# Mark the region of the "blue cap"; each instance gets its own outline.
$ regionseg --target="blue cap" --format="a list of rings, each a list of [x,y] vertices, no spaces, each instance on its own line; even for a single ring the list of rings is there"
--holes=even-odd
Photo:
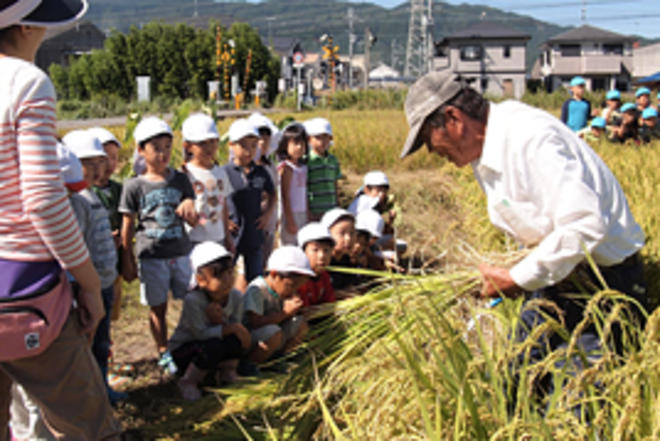
[[[592,127],[601,128],[605,128],[606,124],[606,122],[604,118],[600,117],[594,117],[591,122],[590,126]]]
[[[655,108],[649,107],[642,112],[642,117],[643,119],[656,118],[658,117],[658,112]]]
[[[624,113],[631,110],[636,110],[636,105],[632,103],[626,103],[622,105],[621,110],[620,108],[621,113]]]
[[[583,85],[586,83],[584,78],[580,76],[575,76],[577,77],[573,77],[570,83],[570,85],[571,87]]]
[[[638,88],[635,94],[635,96],[636,98],[642,95],[647,94],[645,95],[650,95],[650,89],[649,89],[646,87],[642,87]]]
[[[619,100],[621,99],[621,95],[619,91],[615,89],[607,92],[606,97],[607,100]]]

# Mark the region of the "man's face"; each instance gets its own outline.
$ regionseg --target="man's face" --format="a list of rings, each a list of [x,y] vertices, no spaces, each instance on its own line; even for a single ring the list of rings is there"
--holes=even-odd
[[[445,117],[445,127],[434,127],[427,122],[422,128],[422,137],[427,146],[428,150],[445,158],[456,165],[458,167],[462,167],[479,158],[481,151],[480,145],[473,135],[472,131],[467,130],[468,119],[462,112],[458,111],[453,117]]]

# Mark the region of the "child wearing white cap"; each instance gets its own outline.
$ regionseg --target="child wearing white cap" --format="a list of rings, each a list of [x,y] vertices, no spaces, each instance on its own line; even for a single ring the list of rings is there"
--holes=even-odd
[[[338,159],[328,151],[333,138],[332,128],[328,120],[323,118],[314,118],[304,122],[304,127],[308,137],[308,143],[310,149],[308,163],[308,199],[311,220],[317,221],[329,210],[339,205],[339,195],[338,180],[342,177]]]
[[[256,112],[251,114],[248,120],[257,130],[259,134],[259,138],[254,161],[258,165],[263,167],[268,173],[272,181],[275,188],[279,189],[279,178],[277,170],[277,166],[272,156],[277,148],[281,134],[277,126],[268,118],[259,112]],[[264,238],[262,249],[264,263],[273,251],[276,230],[278,225],[278,216],[276,211],[270,218],[268,223],[263,230]],[[268,207],[268,198],[265,194],[262,198],[262,212],[266,211]]]
[[[162,119],[151,117],[142,120],[135,128],[134,135],[138,150],[146,165],[146,173],[127,180],[124,184],[119,210],[123,215],[121,238],[123,252],[122,261],[122,274],[125,280],[132,281],[139,273],[141,302],[150,307],[149,319],[151,332],[160,356],[160,365],[171,373],[176,372],[176,367],[167,348],[167,326],[166,317],[168,293],[171,289],[174,298],[184,298],[191,276],[189,255],[192,246],[183,223],[195,226],[197,222],[197,215],[194,204],[195,195],[191,183],[184,174],[169,167],[169,163],[173,138],[171,129]],[[134,236],[136,240],[135,255],[133,251],[133,240]]]
[[[303,302],[303,306],[307,307],[325,303],[330,303],[336,301],[335,293],[330,276],[326,268],[330,263],[334,246],[334,241],[328,229],[318,222],[312,222],[303,227],[298,233],[298,243],[309,260],[311,268],[316,275],[305,284],[298,289],[298,294]]]
[[[324,214],[320,222],[324,227],[328,229],[333,239],[334,243],[330,265],[338,267],[356,267],[351,258],[356,240],[355,217],[351,212],[342,208],[334,208]],[[333,288],[337,291],[344,290],[360,283],[360,277],[354,274],[350,274],[336,271],[330,271]]]
[[[181,168],[188,177],[196,194],[195,207],[199,217],[199,223],[194,227],[186,229],[193,244],[208,241],[212,241],[222,244],[231,252],[236,252],[229,231],[229,210],[227,204],[227,200],[232,191],[229,179],[224,169],[217,165],[216,158],[219,142],[219,135],[214,119],[207,115],[202,113],[191,114],[182,124],[183,146],[187,160]]]
[[[90,219],[73,204],[81,230],[85,234],[86,242],[92,260],[101,280],[102,296],[105,315],[97,327],[92,346],[92,351],[98,363],[104,378],[111,402],[124,398],[123,394],[116,392],[110,388],[107,382],[108,358],[110,350],[110,319],[114,297],[114,285],[118,274],[117,267],[117,251],[112,233],[108,212],[99,198],[91,189],[104,173],[106,162],[106,154],[99,139],[90,130],[75,130],[63,136],[63,142],[77,157],[81,163],[84,178],[88,187],[77,193],[86,200],[91,208],[92,215]]]
[[[99,139],[106,154],[104,172],[99,178],[92,188],[103,204],[109,213],[111,226],[113,232],[113,236],[118,238],[121,225],[121,215],[118,211],[119,202],[122,190],[122,184],[110,178],[116,169],[118,161],[121,144],[117,138],[112,133],[106,129],[101,127],[94,127],[87,130]]]
[[[179,372],[183,373],[178,382],[183,398],[189,400],[197,400],[201,395],[198,385],[208,371],[219,370],[223,381],[232,382],[235,378],[235,370],[239,359],[244,351],[250,348],[250,333],[241,323],[243,318],[243,297],[240,291],[233,289],[234,277],[233,256],[222,246],[210,240],[196,245],[190,256],[192,266],[195,273],[196,287],[185,296],[183,307],[178,324],[169,341],[168,347]]]
[[[256,128],[246,119],[238,119],[229,128],[229,147],[233,153],[232,158],[223,168],[229,178],[232,189],[230,200],[230,210],[232,221],[236,226],[235,233],[235,240],[237,255],[242,256],[244,264],[244,278],[247,283],[263,273],[264,265],[263,246],[264,232],[274,213],[276,197],[275,188],[268,172],[262,167],[256,164],[254,160],[259,134]],[[262,197],[267,197],[266,209],[262,210]]]
[[[285,353],[289,352],[301,342],[308,329],[304,319],[299,313],[303,305],[302,301],[297,295],[298,289],[315,275],[305,254],[300,248],[293,246],[284,246],[277,249],[271,254],[266,267],[266,276],[261,276],[255,279],[248,287],[244,295],[245,323],[251,333],[253,348],[247,356],[250,361],[257,364],[263,363],[270,359],[278,351]]]
[[[374,270],[381,270],[385,269],[385,265],[384,260],[376,243],[382,236],[385,223],[381,215],[375,210],[370,209],[361,211],[356,217],[356,223],[355,228],[357,233],[355,245],[351,257],[353,261],[357,266]]]

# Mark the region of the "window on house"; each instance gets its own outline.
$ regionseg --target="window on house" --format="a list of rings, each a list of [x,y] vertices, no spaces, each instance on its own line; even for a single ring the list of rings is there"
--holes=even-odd
[[[482,50],[480,46],[474,45],[468,46],[462,46],[460,49],[460,59],[463,61],[471,61],[480,60],[482,57]]]
[[[594,91],[606,90],[607,83],[607,79],[605,78],[593,78],[591,81],[591,90]]]
[[[622,55],[623,53],[623,45],[621,44],[603,44],[603,53],[606,54],[611,54]]]
[[[562,57],[579,57],[581,54],[581,49],[580,45],[567,44],[565,45],[560,45],[560,52]]]
[[[505,45],[503,48],[503,57],[506,58],[510,58],[511,56],[511,46],[509,45]]]

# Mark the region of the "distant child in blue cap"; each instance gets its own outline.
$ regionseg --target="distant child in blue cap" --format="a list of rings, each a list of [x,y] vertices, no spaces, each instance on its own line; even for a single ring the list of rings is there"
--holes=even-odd
[[[641,87],[636,90],[635,94],[636,100],[636,106],[640,113],[650,106],[650,96],[651,90],[646,87]]]
[[[660,139],[660,128],[658,125],[658,111],[654,108],[649,106],[643,111],[641,116],[642,122],[639,131],[639,136],[641,141],[645,143],[651,142],[651,141],[656,139]]]
[[[614,89],[607,92],[605,99],[605,104],[600,116],[604,119],[607,125],[618,125],[621,120],[621,114],[620,110],[621,104],[621,95],[619,91]]]
[[[622,113],[621,123],[617,126],[613,127],[609,137],[611,141],[623,143],[630,140],[639,145],[639,140],[638,136],[639,134],[637,114],[638,113],[635,104],[631,103],[625,103],[621,108],[621,115]]]
[[[603,135],[606,131],[606,122],[604,118],[600,117],[596,117],[591,120],[590,126],[583,129],[578,132],[578,136],[588,142],[596,142],[602,139]]]
[[[588,100],[584,99],[585,87],[585,79],[579,76],[575,76],[570,83],[570,89],[573,96],[564,102],[561,113],[561,120],[570,128],[576,132],[586,127],[591,114],[591,104]]]

